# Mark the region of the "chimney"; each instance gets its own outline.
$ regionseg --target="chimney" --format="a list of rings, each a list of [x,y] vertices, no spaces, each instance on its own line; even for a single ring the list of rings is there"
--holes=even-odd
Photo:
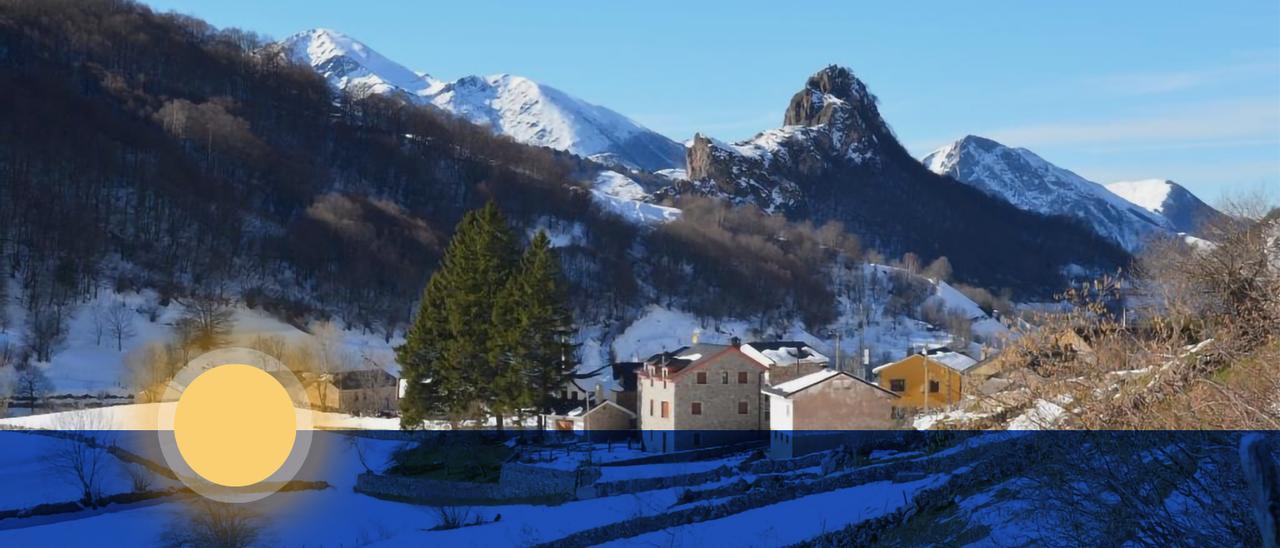
[[[735,336],[733,337],[732,337],[730,341],[732,346],[736,348],[740,347],[741,345],[741,340],[739,337]]]

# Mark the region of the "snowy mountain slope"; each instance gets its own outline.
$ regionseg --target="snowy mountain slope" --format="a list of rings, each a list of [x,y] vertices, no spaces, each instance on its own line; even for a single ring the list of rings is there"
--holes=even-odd
[[[1029,150],[1009,147],[989,139],[970,135],[938,149],[924,158],[923,163],[930,170],[941,175],[947,175],[1025,210],[1048,215],[1065,215],[1083,222],[1099,234],[1131,251],[1139,249],[1148,237],[1173,233],[1173,227],[1161,216],[1121,198],[1103,186],[1046,161]]]
[[[630,223],[645,226],[650,226],[676,220],[682,212],[678,208],[664,206],[651,203],[651,196],[639,183],[620,173],[608,169],[599,173],[593,183],[591,190],[593,200],[603,208],[619,216]]]
[[[1170,180],[1158,179],[1145,179],[1145,180],[1113,182],[1106,185],[1107,190],[1165,219],[1173,229],[1179,232],[1194,235],[1202,235],[1205,227],[1226,221],[1226,216],[1204,202],[1184,187]]]
[[[290,36],[280,43],[287,55],[296,62],[312,67],[333,87],[358,95],[377,94],[401,94],[417,103],[430,104],[524,143],[567,151],[608,164],[647,170],[682,167],[684,163],[684,150],[682,146],[609,109],[586,102],[557,89],[523,77],[506,74],[464,77],[452,82],[441,82],[425,74],[420,75],[384,57],[353,38],[329,29],[313,29]]]
[[[280,42],[289,58],[297,62],[311,67],[335,88],[345,90],[359,96],[403,92],[415,96],[422,96],[445,85],[424,74],[419,75],[381,55],[363,44],[339,32],[328,29],[312,29],[291,36]]]

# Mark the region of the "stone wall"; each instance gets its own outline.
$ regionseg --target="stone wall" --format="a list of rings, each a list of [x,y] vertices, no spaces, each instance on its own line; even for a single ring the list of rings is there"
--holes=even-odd
[[[519,502],[557,502],[576,498],[579,487],[593,482],[600,477],[599,469],[562,470],[511,462],[503,465],[498,483],[461,482],[368,473],[358,475],[355,491],[377,497],[431,505],[500,504]]]

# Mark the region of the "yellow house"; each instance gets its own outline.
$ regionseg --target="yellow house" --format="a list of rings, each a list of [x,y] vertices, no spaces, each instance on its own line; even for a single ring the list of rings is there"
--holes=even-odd
[[[939,408],[958,403],[962,397],[964,386],[964,373],[978,362],[974,359],[944,347],[911,355],[899,361],[882,365],[872,370],[878,377],[880,387],[900,396],[896,406],[912,408]]]

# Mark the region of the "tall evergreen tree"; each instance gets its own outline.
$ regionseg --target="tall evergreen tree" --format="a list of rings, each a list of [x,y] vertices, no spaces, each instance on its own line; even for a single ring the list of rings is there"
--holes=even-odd
[[[516,266],[517,249],[507,220],[491,201],[483,208],[467,213],[457,227],[440,266],[427,284],[418,312],[404,344],[395,350],[407,384],[406,396],[402,402],[402,427],[415,428],[429,412],[443,412],[458,415],[472,411],[475,403],[491,408],[502,407],[495,389],[495,380],[500,372],[497,364],[489,359],[490,340],[494,334],[493,309]]]
[[[495,335],[490,355],[492,360],[504,366],[495,384],[509,410],[535,408],[540,412],[547,411],[555,393],[569,380],[577,365],[576,346],[571,341],[574,330],[573,319],[568,307],[564,281],[557,256],[546,233],[540,230],[522,256],[517,274],[511,278],[494,310]]]

